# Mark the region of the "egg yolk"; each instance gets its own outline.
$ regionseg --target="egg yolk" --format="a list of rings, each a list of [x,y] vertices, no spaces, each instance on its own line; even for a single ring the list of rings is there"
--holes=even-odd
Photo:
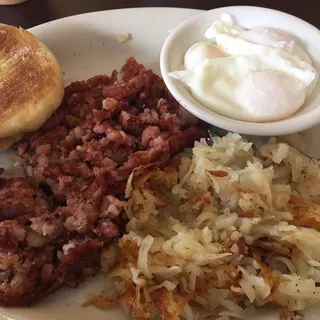
[[[284,119],[289,117],[299,110],[305,99],[306,89],[302,89],[298,81],[294,78],[282,72],[276,71],[261,71],[251,73],[244,81],[239,89],[237,97],[243,103],[254,121],[271,121]]]
[[[221,51],[220,51],[216,45],[208,43],[202,42],[198,42],[189,48],[185,55],[184,62],[184,63],[186,70],[190,71],[192,70],[203,63],[205,59],[214,59],[218,58],[225,57],[225,54]]]

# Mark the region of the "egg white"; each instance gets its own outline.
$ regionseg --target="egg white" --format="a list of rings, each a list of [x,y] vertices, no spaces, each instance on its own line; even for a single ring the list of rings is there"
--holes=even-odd
[[[235,25],[231,17],[227,15],[223,15],[222,19],[214,22],[205,35],[211,42],[199,42],[190,47],[184,58],[185,71],[171,74],[176,78],[186,83],[195,98],[204,105],[225,116],[243,121],[258,122],[274,121],[288,118],[299,110],[318,82],[318,73],[312,65],[310,58],[294,40],[291,36],[273,28],[267,28],[257,27],[250,30],[245,30]]]

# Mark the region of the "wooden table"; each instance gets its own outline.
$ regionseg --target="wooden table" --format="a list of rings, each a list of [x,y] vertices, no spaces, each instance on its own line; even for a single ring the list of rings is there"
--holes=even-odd
[[[119,8],[136,7],[153,7],[157,6],[182,7],[204,9],[211,9],[217,7],[232,5],[252,5],[268,7],[290,13],[299,17],[307,21],[320,28],[320,19],[319,15],[320,9],[320,0],[304,0],[300,1],[286,0],[249,0],[245,1],[233,0],[144,0],[30,0],[27,2],[19,5],[9,6],[0,6],[0,22],[27,28],[56,19],[72,15],[93,11],[107,10]],[[165,17],[160,18],[165,19]]]

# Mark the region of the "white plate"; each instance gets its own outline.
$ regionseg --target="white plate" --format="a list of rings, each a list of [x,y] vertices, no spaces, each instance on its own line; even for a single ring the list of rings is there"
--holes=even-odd
[[[166,8],[137,8],[93,13],[66,18],[45,24],[31,29],[33,33],[46,43],[56,56],[61,64],[64,72],[66,83],[76,80],[82,80],[94,75],[109,73],[114,69],[122,66],[126,57],[133,56],[139,61],[159,74],[159,58],[161,47],[170,31],[183,21],[198,13],[198,10]],[[102,320],[126,320],[130,319],[120,310],[116,308],[109,311],[101,311],[91,307],[82,308],[81,304],[90,292],[99,292],[103,287],[103,277],[99,276],[86,282],[77,289],[64,288],[31,308],[14,308],[10,309],[0,308],[0,320],[68,320],[72,319],[83,320],[89,319]],[[258,317],[262,320],[279,320],[278,313],[271,310],[265,310],[246,318],[252,320]],[[134,38],[126,44],[118,44],[117,35],[130,32]],[[317,320],[320,307],[309,311],[306,320]],[[8,155],[2,154],[0,158],[0,167],[10,165]]]

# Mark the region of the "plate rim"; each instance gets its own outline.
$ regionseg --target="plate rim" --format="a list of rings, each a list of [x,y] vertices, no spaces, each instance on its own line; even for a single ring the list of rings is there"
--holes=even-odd
[[[114,12],[118,13],[123,12],[128,12],[137,10],[140,11],[156,11],[160,10],[169,11],[186,11],[198,13],[204,12],[209,10],[191,8],[177,7],[170,7],[166,6],[162,7],[161,6],[158,6],[154,7],[139,7],[121,8],[102,10],[76,14],[51,20],[34,26],[26,29],[27,30],[31,32],[36,31],[42,27],[47,26],[50,24],[52,24],[64,22],[68,20],[82,18],[80,17],[95,15],[105,13]]]

